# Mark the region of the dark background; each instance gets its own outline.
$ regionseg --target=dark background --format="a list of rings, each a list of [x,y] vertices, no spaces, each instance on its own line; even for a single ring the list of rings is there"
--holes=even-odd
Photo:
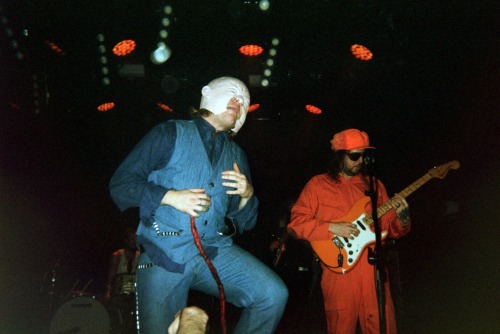
[[[377,170],[390,195],[405,188],[432,167],[454,160],[461,161],[460,169],[450,172],[444,180],[432,180],[409,198],[413,219],[412,233],[395,244],[399,274],[395,280],[399,327],[401,333],[495,333],[500,330],[498,280],[499,187],[498,122],[498,7],[495,1],[273,1],[269,12],[261,13],[253,1],[173,1],[168,43],[174,55],[163,65],[153,65],[148,56],[156,45],[164,3],[160,1],[19,1],[0,1],[1,30],[0,35],[0,245],[4,259],[0,274],[0,333],[40,333],[50,319],[50,300],[56,308],[72,289],[102,295],[109,255],[120,246],[120,235],[126,226],[137,226],[135,210],[120,213],[110,199],[107,188],[110,176],[127,153],[151,127],[167,119],[186,118],[188,106],[198,107],[201,87],[216,76],[231,75],[248,82],[249,75],[261,74],[265,58],[246,59],[237,52],[240,45],[251,42],[264,46],[266,53],[274,36],[281,38],[270,87],[250,87],[253,102],[261,107],[250,115],[235,140],[247,151],[254,185],[261,202],[258,227],[237,241],[264,260],[269,260],[268,244],[279,234],[278,221],[310,177],[324,171],[331,151],[328,144],[334,133],[352,127],[367,131],[377,150]],[[282,332],[322,332],[322,319],[311,304],[321,310],[321,301],[303,295],[313,279],[295,270],[297,263],[309,258],[308,250],[292,246],[283,261],[283,275],[291,290],[290,302],[281,327]],[[127,58],[119,60],[110,56],[111,86],[102,86],[96,35],[104,32],[108,50],[124,37],[137,40],[137,50]],[[365,63],[352,57],[349,46],[361,43],[374,53],[373,59]],[[144,64],[145,76],[126,77],[116,74],[125,63]],[[98,113],[96,106],[111,99],[117,106],[107,113]],[[311,115],[304,109],[307,103],[323,109],[320,115]],[[44,41],[53,42],[65,52],[64,57],[53,52]],[[50,277],[55,268],[56,276],[54,299],[50,297]],[[170,113],[157,108],[156,102],[168,104],[175,111]],[[167,86],[166,76],[174,76],[179,86]],[[38,80],[38,97],[34,97],[33,74]],[[16,50],[22,51],[24,59],[16,59]],[[12,47],[13,38],[18,42],[18,49]]]

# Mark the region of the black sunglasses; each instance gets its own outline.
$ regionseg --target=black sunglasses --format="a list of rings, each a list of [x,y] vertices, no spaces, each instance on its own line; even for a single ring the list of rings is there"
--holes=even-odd
[[[354,152],[346,151],[346,155],[348,156],[351,161],[355,162],[359,160],[360,158],[364,156],[364,152]]]

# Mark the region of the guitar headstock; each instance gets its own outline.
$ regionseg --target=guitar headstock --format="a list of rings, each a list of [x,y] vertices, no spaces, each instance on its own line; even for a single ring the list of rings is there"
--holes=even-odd
[[[457,170],[460,166],[460,162],[455,160],[444,164],[434,167],[428,171],[428,173],[431,177],[436,178],[443,179],[447,174],[450,169]]]

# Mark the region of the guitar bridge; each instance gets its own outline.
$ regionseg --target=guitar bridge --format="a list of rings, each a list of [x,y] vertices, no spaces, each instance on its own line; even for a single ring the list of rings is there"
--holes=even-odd
[[[344,244],[336,235],[332,240],[335,245],[340,249],[343,249],[344,248]]]

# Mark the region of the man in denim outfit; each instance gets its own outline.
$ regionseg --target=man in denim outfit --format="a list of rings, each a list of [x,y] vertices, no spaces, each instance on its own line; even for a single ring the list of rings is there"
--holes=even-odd
[[[147,334],[165,333],[177,312],[185,307],[190,288],[219,298],[218,285],[196,245],[190,226],[191,216],[194,220],[204,250],[216,269],[224,289],[226,301],[244,309],[234,331],[236,333],[273,333],[282,315],[288,296],[288,290],[282,281],[273,271],[250,254],[233,243],[230,232],[231,228],[240,233],[253,228],[256,223],[258,204],[251,182],[249,167],[245,153],[231,138],[244,123],[250,100],[248,89],[240,80],[229,77],[220,77],[203,87],[200,108],[191,110],[193,120],[177,120],[164,122],[153,128],[136,146],[117,169],[110,182],[111,196],[121,210],[138,206],[140,211],[140,222],[137,232],[137,242],[141,250],[137,272],[138,310],[140,333]]]

